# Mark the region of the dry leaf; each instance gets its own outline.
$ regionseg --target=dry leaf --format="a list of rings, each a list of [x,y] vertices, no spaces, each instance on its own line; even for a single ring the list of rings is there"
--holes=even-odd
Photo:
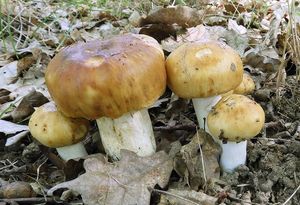
[[[38,92],[35,90],[33,90],[22,99],[20,103],[14,110],[11,114],[14,122],[19,121],[27,117],[33,113],[34,111],[34,107],[38,107],[44,104],[49,101],[42,93]]]
[[[245,57],[243,61],[245,65],[249,65],[255,68],[258,68],[264,72],[271,73],[273,73],[277,71],[280,64],[279,56],[278,55],[274,48],[271,47],[267,48],[263,46],[265,45],[258,45],[257,47],[249,49],[244,55]]]
[[[168,37],[173,36],[173,37],[176,36],[176,33],[178,29],[175,25],[157,24],[150,24],[152,25],[148,25],[141,28],[139,32],[140,34],[144,34],[150,36],[154,38],[159,42]]]
[[[14,61],[6,65],[1,68],[0,69],[0,88],[2,88],[7,85],[8,85],[16,80],[17,78],[18,73],[17,72],[17,61]]]
[[[188,28],[184,34],[178,35],[176,39],[172,37],[166,39],[161,42],[163,49],[169,52],[171,52],[175,49],[181,45],[186,42],[198,42],[212,40],[220,41],[224,41],[225,40],[227,44],[233,48],[242,56],[243,56],[245,50],[248,46],[248,38],[246,35],[242,35],[238,33],[233,30],[228,30],[220,26],[209,26],[199,25],[195,27]]]
[[[192,27],[198,25],[202,23],[202,19],[204,15],[204,11],[199,11],[195,9],[191,8],[187,6],[169,6],[171,7],[164,8],[160,8],[153,11],[145,18],[144,17],[141,21],[141,26],[148,24],[177,24],[183,27]]]
[[[24,130],[26,131],[23,131],[11,137],[7,138],[5,145],[6,146],[10,146],[16,143],[26,136],[29,132],[29,130]]]
[[[49,190],[48,194],[53,196],[53,192],[61,188],[68,188],[81,194],[84,203],[91,205],[122,205],[127,205],[131,204],[146,205],[150,204],[150,192],[148,191],[148,187],[152,188],[157,184],[163,188],[167,185],[172,169],[172,160],[168,155],[163,152],[159,152],[149,157],[138,157],[135,153],[125,150],[121,150],[121,160],[113,164],[106,161],[103,155],[96,155],[84,161],[84,165],[86,173],[78,177],[77,179],[59,184]]]
[[[26,56],[18,61],[17,66],[17,70],[19,75],[20,74],[24,71],[28,70],[31,65],[35,63],[36,59],[32,54],[30,54]]]
[[[14,98],[10,96],[10,94],[11,92],[5,89],[0,88],[0,104],[3,104],[11,101],[15,99]]]
[[[211,178],[219,178],[220,174],[220,170],[218,160],[221,150],[219,145],[213,141],[212,137],[210,136],[202,130],[199,130],[194,136],[189,144],[183,146],[180,151],[181,155],[175,159],[175,168],[174,168],[179,175],[185,178],[186,182],[190,185],[191,188],[197,190],[199,186],[204,185],[205,181]],[[200,145],[202,150],[203,156],[203,164],[202,161],[200,149]],[[205,172],[203,172],[203,167],[205,168]]]
[[[8,121],[2,120],[0,120],[0,132],[1,132],[7,135],[8,134],[12,134],[22,131],[29,130],[28,126],[16,124]]]
[[[247,29],[243,26],[242,25],[238,25],[238,22],[237,24],[236,20],[229,19],[228,22],[228,29],[231,30],[235,31],[237,33],[243,35],[241,34],[245,34],[247,33]]]

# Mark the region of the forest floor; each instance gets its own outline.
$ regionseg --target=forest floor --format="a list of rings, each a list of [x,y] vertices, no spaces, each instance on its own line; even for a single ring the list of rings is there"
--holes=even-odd
[[[0,0],[0,192],[0,204],[133,204],[156,204],[163,205],[196,204],[281,204],[298,205],[300,201],[300,12],[299,1],[259,1],[255,0],[235,1],[220,0],[214,1],[170,1],[158,0],[150,2],[129,0],[111,1],[50,1]],[[145,34],[153,37],[161,44],[166,56],[184,42],[194,42],[209,39],[223,41],[236,50],[242,58],[245,72],[249,73],[255,82],[256,89],[249,97],[259,103],[265,111],[266,119],[264,128],[260,134],[248,141],[246,164],[238,167],[234,172],[229,174],[221,171],[218,162],[220,147],[206,134],[197,128],[197,121],[191,101],[175,97],[168,88],[161,97],[149,110],[154,130],[158,152],[154,156],[143,159],[125,151],[122,160],[114,164],[105,159],[96,123],[91,121],[91,128],[84,142],[89,155],[88,159],[62,161],[57,155],[55,149],[50,149],[33,140],[27,126],[34,107],[38,107],[51,100],[45,84],[44,73],[48,63],[61,49],[78,41],[90,41],[96,39],[107,39],[113,36],[130,32]],[[145,171],[141,174],[132,169],[137,166]],[[108,177],[104,170],[111,170],[112,176]],[[62,187],[70,189],[62,189],[51,192]],[[154,180],[151,175],[157,176]]]

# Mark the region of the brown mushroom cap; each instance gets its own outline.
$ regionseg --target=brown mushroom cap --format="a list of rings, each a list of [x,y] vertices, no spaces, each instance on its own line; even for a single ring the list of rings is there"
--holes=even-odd
[[[264,125],[265,120],[265,116],[264,111],[260,105],[254,101],[245,96],[236,94],[232,94],[223,98],[217,103],[209,114],[207,120],[209,130],[213,137],[217,137],[221,140],[235,141],[237,142],[249,139],[255,136],[260,132]]]
[[[214,41],[203,42],[185,43],[173,51],[167,58],[166,65],[168,80],[168,85],[177,96],[184,98],[203,98],[221,94],[233,89],[239,85],[242,81],[243,67],[242,62],[237,52],[236,52],[230,47],[223,43]]]
[[[48,65],[45,76],[48,89],[58,108],[68,117],[81,117],[89,119],[96,119],[104,116],[112,118],[116,118],[128,112],[141,109],[150,106],[164,92],[166,85],[166,75],[164,54],[157,41],[149,36],[133,34],[128,34],[114,37],[108,40],[100,41],[93,41],[86,43],[78,43],[64,49],[55,56]]]
[[[85,119],[79,118],[69,118],[65,116],[60,112],[56,108],[53,102],[50,102],[38,108],[35,111],[32,115],[29,122],[29,128],[31,133],[34,138],[42,144],[48,147],[56,148],[70,145],[75,144],[83,139],[88,131],[89,125],[89,121]]]
[[[245,73],[243,75],[243,79],[241,83],[233,90],[233,93],[238,94],[247,95],[253,93],[253,92],[255,89],[255,84],[253,80],[249,74]]]

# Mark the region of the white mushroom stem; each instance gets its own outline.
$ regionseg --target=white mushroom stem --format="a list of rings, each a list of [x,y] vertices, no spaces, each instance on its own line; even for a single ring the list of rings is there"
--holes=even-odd
[[[207,122],[206,121],[208,114],[214,105],[218,104],[217,103],[221,98],[221,96],[220,95],[216,95],[218,96],[214,96],[205,98],[193,98],[192,100],[199,125],[199,126],[201,129],[205,129],[206,132],[208,132]]]
[[[82,142],[80,142],[72,145],[56,148],[56,149],[59,155],[63,160],[67,161],[71,159],[80,158],[88,155],[84,146]]]
[[[97,119],[98,126],[101,137],[102,143],[107,154],[114,159],[120,159],[120,150],[125,149],[130,150],[136,153],[140,156],[148,156],[154,154],[156,149],[156,145],[152,127],[151,119],[146,108],[138,111],[127,113],[116,119],[104,117]]]
[[[220,158],[220,164],[223,170],[224,171],[229,173],[233,171],[236,167],[240,165],[245,164],[246,158],[246,153],[247,141],[243,141],[238,143],[228,141],[226,144],[217,138],[212,136],[211,134],[207,125],[207,117],[213,106],[215,106],[219,101],[222,98],[220,94],[216,96],[204,98],[196,98],[192,99],[195,111],[199,125],[200,128],[203,129],[213,137],[214,141],[220,144],[222,151]]]
[[[240,165],[241,165],[245,164],[246,160],[246,156],[247,152],[246,150],[247,146],[247,140],[236,143],[238,142],[227,142],[226,144],[222,143],[221,142],[222,152],[220,159],[220,164],[224,172],[230,173],[234,171],[234,169]]]

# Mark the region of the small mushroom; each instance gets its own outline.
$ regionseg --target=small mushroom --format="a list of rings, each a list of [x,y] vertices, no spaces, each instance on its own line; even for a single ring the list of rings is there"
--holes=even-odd
[[[74,159],[88,155],[82,142],[80,142],[86,135],[88,131],[89,125],[89,121],[85,119],[79,118],[71,118],[64,116],[61,112],[57,111],[55,104],[53,102],[49,102],[36,109],[32,115],[29,121],[29,128],[32,136],[38,141],[42,144],[48,147],[55,148],[62,159],[66,161],[70,159]]]
[[[251,74],[244,73],[243,75],[243,79],[242,81],[233,91],[234,94],[249,95],[253,93],[255,89],[255,84],[251,76],[249,75]]]
[[[205,42],[201,42],[185,43],[173,51],[168,57],[166,61],[166,65],[168,80],[168,85],[174,93],[180,97],[185,98],[192,99],[195,111],[199,124],[200,128],[207,128],[206,119],[208,114],[211,109],[221,98],[220,94],[228,92],[238,86],[242,82],[243,67],[241,59],[238,54],[230,47],[223,43],[214,41],[207,41]]]
[[[240,165],[245,164],[246,158],[246,154],[247,140],[253,138],[260,132],[264,125],[265,119],[265,115],[264,111],[260,105],[254,101],[243,95],[233,94],[228,96],[224,97],[216,104],[208,115],[207,121],[210,134],[219,142],[222,148],[222,152],[220,160],[220,164],[222,168],[225,172],[232,172],[236,167]]]
[[[120,149],[127,149],[135,152],[140,156],[148,156],[155,153],[156,145],[151,122],[147,109],[150,106],[162,95],[166,86],[166,75],[164,54],[158,42],[151,37],[145,35],[131,34],[127,34],[114,37],[110,39],[101,41],[98,40],[85,43],[78,43],[64,49],[60,52],[50,61],[45,73],[46,84],[52,97],[57,105],[59,110],[67,116],[71,117],[91,119],[96,119],[101,137],[102,143],[107,154],[114,159],[120,159]]]
[[[233,90],[230,90],[229,92],[222,94],[222,97],[229,96],[227,95],[234,94],[249,95],[253,93],[255,89],[255,84],[252,78],[249,73],[244,73],[243,75],[243,79],[241,83]]]

